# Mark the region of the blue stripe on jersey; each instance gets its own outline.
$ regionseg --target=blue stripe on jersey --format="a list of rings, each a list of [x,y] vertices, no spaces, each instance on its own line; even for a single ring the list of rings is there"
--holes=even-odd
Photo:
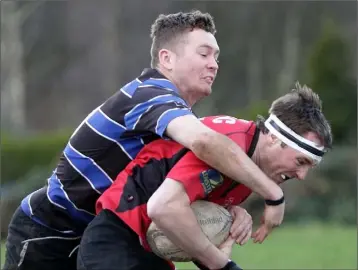
[[[96,131],[102,136],[108,139],[118,143],[121,148],[127,155],[130,159],[134,159],[137,154],[144,145],[140,139],[136,138],[120,139],[121,135],[126,131],[126,128],[113,120],[112,120],[107,116],[100,110],[96,110],[87,120],[87,123]]]
[[[33,193],[38,192],[36,191],[35,191],[24,198],[21,203],[21,208],[25,214],[35,221],[35,222],[53,230],[57,231],[61,233],[70,234],[76,234],[75,232],[71,230],[63,231],[57,230],[48,226],[37,217],[33,215],[30,204],[30,200]]]
[[[61,208],[61,206],[67,210],[70,214],[73,217],[78,220],[82,221],[87,224],[96,216],[82,209],[78,209],[74,204],[73,201],[72,203],[63,189],[63,185],[57,177],[55,173],[49,178],[48,183],[48,190],[47,190],[50,201],[56,205],[57,203]]]
[[[124,139],[119,142],[119,143],[122,147],[122,148],[125,152],[129,158],[133,160],[141,149],[144,147],[144,144],[141,139],[137,138],[127,138],[129,139]]]
[[[127,84],[123,87],[122,88],[121,90],[125,92],[127,94],[131,96],[133,96],[134,93],[137,88],[140,84],[142,84],[142,82],[141,82],[137,79],[136,79],[132,81]]]
[[[103,193],[112,183],[112,179],[106,174],[104,170],[99,167],[93,160],[86,156],[78,152],[69,144],[68,144],[64,150],[64,154],[67,159],[72,166],[77,171],[87,180],[94,190],[95,190],[99,193]]]
[[[161,79],[151,78],[143,82],[143,84],[147,84],[156,86],[162,88],[167,88],[172,90],[178,92],[178,90],[174,84],[168,80],[164,79]]]
[[[97,110],[87,119],[87,123],[103,136],[108,138],[113,141],[119,141],[120,137],[126,130],[126,128],[121,125],[113,120],[105,116],[105,115],[102,111],[98,110]]]
[[[173,109],[171,109],[164,112],[158,119],[156,129],[155,129],[157,134],[160,136],[162,136],[166,129],[169,122],[177,117],[187,115],[192,113],[189,109],[185,108],[181,109],[177,108]]]
[[[146,111],[150,109],[150,107],[155,105],[160,104],[171,102],[176,102],[181,104],[185,106],[187,106],[184,101],[184,100],[176,96],[168,94],[169,95],[163,95],[155,97],[147,101],[148,102],[141,103],[136,106],[130,111],[126,114],[125,115],[124,120],[126,125],[128,129],[134,129],[138,121],[139,123],[140,118]]]

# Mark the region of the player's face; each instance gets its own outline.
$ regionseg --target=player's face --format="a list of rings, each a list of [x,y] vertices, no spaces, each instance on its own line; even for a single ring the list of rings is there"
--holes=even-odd
[[[287,146],[282,147],[280,141],[276,141],[278,142],[272,144],[267,151],[265,163],[266,165],[264,170],[276,183],[280,184],[290,179],[295,178],[299,180],[304,180],[306,177],[309,170],[316,165],[313,159],[297,150],[286,145]],[[312,132],[310,132],[302,136],[314,142],[318,145],[322,145],[321,142],[316,134]]]
[[[218,69],[218,65],[217,61],[219,53],[219,49],[215,36],[201,29],[196,29],[190,31],[183,36],[184,42],[178,45],[178,47],[173,68],[173,75],[182,91],[199,99],[211,94],[211,88],[216,76]]]

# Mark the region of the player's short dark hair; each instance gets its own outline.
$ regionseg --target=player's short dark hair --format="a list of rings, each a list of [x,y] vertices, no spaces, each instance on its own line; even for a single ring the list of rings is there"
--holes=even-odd
[[[332,137],[331,127],[324,115],[322,111],[322,102],[320,99],[318,94],[314,92],[310,88],[305,85],[301,86],[298,81],[293,90],[273,101],[269,110],[269,113],[275,115],[288,127],[299,135],[303,135],[308,132],[312,132],[316,133],[326,148],[332,148],[333,136]],[[263,125],[264,120],[260,115],[258,118],[258,124],[261,129],[266,131]]]
[[[195,10],[185,13],[181,12],[173,14],[160,14],[152,25],[151,30],[150,37],[152,38],[151,55],[151,67],[153,68],[157,66],[159,62],[158,54],[161,49],[166,48],[175,45],[182,36],[186,31],[191,31],[195,29],[201,29],[214,35],[216,34],[216,30],[213,18],[209,13],[203,13],[197,10]]]

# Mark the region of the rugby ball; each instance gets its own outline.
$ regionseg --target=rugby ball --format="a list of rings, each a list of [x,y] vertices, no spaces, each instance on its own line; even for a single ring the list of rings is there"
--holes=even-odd
[[[220,245],[225,241],[229,234],[233,219],[230,213],[223,207],[217,204],[207,201],[199,200],[192,203],[191,207],[203,232],[214,245],[218,247]],[[158,256],[164,259],[176,262],[185,262],[192,261],[192,258],[188,254],[178,247],[173,244],[156,225],[153,221],[149,227],[146,235],[147,241],[152,251]]]

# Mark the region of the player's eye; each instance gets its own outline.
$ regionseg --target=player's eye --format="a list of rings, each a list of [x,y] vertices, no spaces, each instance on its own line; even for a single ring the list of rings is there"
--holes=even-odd
[[[296,162],[297,167],[298,166],[302,166],[306,164],[306,162],[302,159],[297,159]]]
[[[298,158],[296,163],[298,167],[299,166],[303,166],[307,164],[306,160],[302,159],[303,158]]]

